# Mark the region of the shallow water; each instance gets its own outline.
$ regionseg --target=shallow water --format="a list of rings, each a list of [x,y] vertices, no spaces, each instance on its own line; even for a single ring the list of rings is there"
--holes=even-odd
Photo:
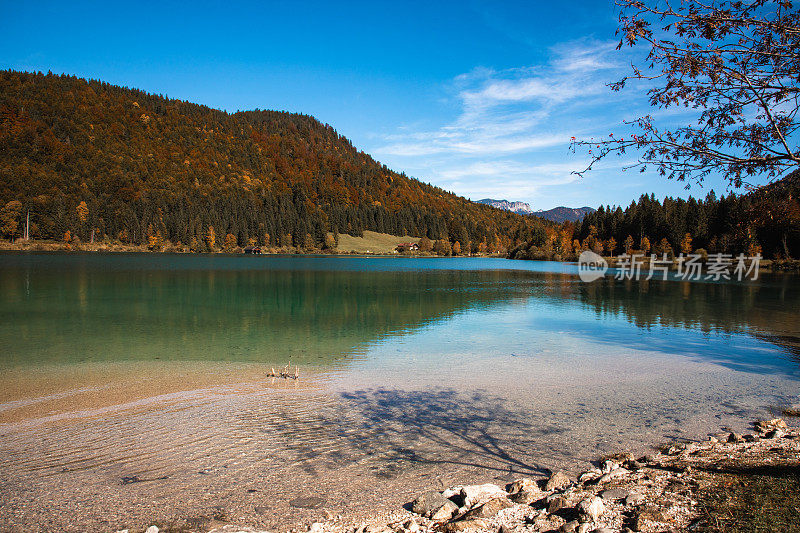
[[[281,530],[322,516],[323,509],[352,516],[375,506],[393,509],[422,488],[585,466],[596,454],[622,448],[643,451],[655,441],[698,437],[725,427],[744,429],[746,422],[798,401],[800,369],[800,284],[794,276],[764,276],[757,282],[708,283],[602,280],[589,284],[579,282],[574,265],[492,259],[358,258],[354,257],[41,254],[2,254],[0,268],[0,530],[112,530],[155,522],[202,527],[224,519]],[[265,378],[266,370],[289,363],[301,367],[299,381]]]

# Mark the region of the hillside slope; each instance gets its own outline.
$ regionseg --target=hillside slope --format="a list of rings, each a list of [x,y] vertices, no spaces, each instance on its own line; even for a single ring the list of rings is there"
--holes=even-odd
[[[231,114],[203,106],[75,77],[2,71],[0,75],[0,204],[3,208],[2,236],[12,238],[21,235],[24,216],[30,211],[32,238],[104,238],[136,243],[182,242],[203,249],[218,247],[221,242],[232,245],[254,244],[308,248],[324,246],[326,232],[360,235],[365,230],[396,235],[414,235],[460,242],[464,250],[508,248],[541,232],[544,222],[482,206],[387,168],[356,148],[331,127],[305,115],[256,110]]]

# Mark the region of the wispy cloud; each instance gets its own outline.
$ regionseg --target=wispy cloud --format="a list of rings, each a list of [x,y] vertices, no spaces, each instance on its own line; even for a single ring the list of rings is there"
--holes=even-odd
[[[552,46],[550,56],[539,65],[501,70],[477,68],[456,77],[451,81],[450,92],[459,112],[449,123],[426,129],[406,128],[382,137],[383,144],[371,150],[382,158],[390,157],[399,166],[412,170],[422,178],[464,195],[475,197],[480,195],[505,196],[514,199],[530,199],[544,188],[569,185],[578,179],[571,171],[582,169],[580,161],[564,161],[571,135],[591,135],[600,125],[586,109],[606,106],[618,96],[607,87],[625,69],[613,42],[583,40]]]
[[[569,141],[570,134],[566,129],[550,122],[553,115],[560,107],[580,105],[588,99],[609,93],[607,79],[597,73],[620,67],[611,58],[614,46],[611,42],[584,41],[554,46],[550,62],[540,66],[509,69],[500,71],[480,67],[456,77],[453,82],[460,111],[455,121],[431,131],[405,132],[385,137],[386,143],[375,150],[378,155],[415,156],[438,154],[456,154],[476,156],[520,152],[555,146]]]
[[[515,198],[534,195],[543,187],[555,185],[564,185],[575,181],[579,178],[571,173],[572,169],[569,164],[561,163],[534,165],[529,165],[513,160],[503,160],[499,161],[475,162],[465,166],[442,170],[439,181],[443,186],[455,189],[461,189],[465,184],[473,189],[476,196],[500,196],[504,198]]]

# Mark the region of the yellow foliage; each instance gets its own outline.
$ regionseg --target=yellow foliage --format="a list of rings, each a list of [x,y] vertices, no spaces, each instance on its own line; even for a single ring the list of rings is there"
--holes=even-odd
[[[207,245],[209,249],[213,249],[215,245],[215,232],[213,226],[210,225],[207,232],[205,240]]]
[[[89,210],[87,205],[85,201],[81,201],[79,205],[77,206],[76,210],[78,219],[82,224],[86,222],[88,218]]]

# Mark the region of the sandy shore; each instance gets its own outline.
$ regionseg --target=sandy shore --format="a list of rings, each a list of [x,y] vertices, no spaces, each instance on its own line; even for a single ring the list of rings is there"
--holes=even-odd
[[[594,468],[581,472],[556,472],[541,478],[520,478],[504,487],[492,483],[451,487],[443,491],[434,489],[420,494],[406,506],[393,511],[358,517],[334,516],[323,509],[326,520],[308,524],[307,530],[312,533],[420,533],[469,531],[511,533],[561,532],[602,533],[619,532],[718,531],[703,496],[728,475],[751,476],[756,472],[797,468],[800,463],[800,432],[780,419],[754,422],[752,434],[721,433],[706,440],[677,443],[665,446],[658,452],[637,458],[628,453],[615,453],[599,458]],[[221,533],[265,531],[212,519],[201,528],[151,525],[146,531],[191,531]]]

